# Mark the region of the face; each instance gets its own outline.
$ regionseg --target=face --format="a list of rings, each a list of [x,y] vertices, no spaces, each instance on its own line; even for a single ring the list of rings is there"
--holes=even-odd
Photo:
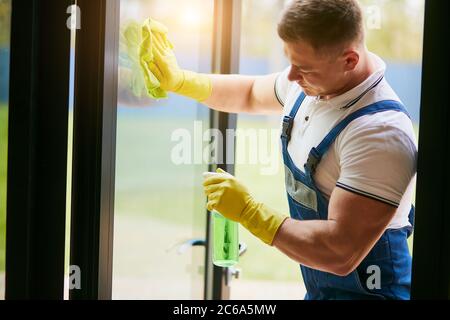
[[[309,96],[330,96],[340,94],[340,90],[346,86],[351,71],[355,69],[359,58],[358,54],[353,50],[348,50],[339,55],[335,54],[326,55],[317,53],[315,49],[307,43],[298,41],[294,43],[288,42],[284,42],[284,51],[291,64],[291,69],[288,77],[290,81],[294,81],[301,86],[305,93]]]

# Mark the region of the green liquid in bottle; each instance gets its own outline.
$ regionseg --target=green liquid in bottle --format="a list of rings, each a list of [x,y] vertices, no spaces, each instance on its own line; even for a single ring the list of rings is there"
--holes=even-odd
[[[213,261],[214,265],[222,267],[229,267],[234,265],[238,262],[239,254],[239,246],[238,223],[223,217],[220,213],[214,211],[212,212],[213,222]]]

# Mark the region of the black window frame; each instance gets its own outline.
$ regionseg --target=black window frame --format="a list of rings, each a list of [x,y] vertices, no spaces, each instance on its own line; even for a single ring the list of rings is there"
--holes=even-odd
[[[239,74],[241,17],[242,0],[214,0],[214,16],[212,66],[213,73],[220,74]],[[230,297],[230,285],[228,281],[228,268],[218,267],[212,264],[212,231],[211,214],[207,214],[207,236],[205,262],[205,299],[212,300],[228,300]],[[237,115],[220,112],[214,110],[210,112],[210,128],[216,128],[220,131],[223,138],[223,150],[218,151],[224,153],[217,159],[229,159],[228,153],[231,152],[234,159],[235,150],[229,150],[226,146],[235,146],[235,140],[232,144],[227,142],[227,130],[236,130],[237,126]],[[216,165],[209,165],[209,171],[215,171],[218,167],[234,175],[235,168],[234,163],[227,163]]]
[[[108,300],[112,298],[113,233],[114,227],[115,173],[118,69],[120,11],[120,0],[76,0],[81,14],[81,27],[76,34],[73,140],[72,191],[70,264],[78,266],[81,271],[81,289],[70,291],[70,300]]]
[[[448,185],[450,178],[450,171],[448,167],[448,160],[450,156],[450,133],[449,129],[450,111],[448,100],[444,95],[448,90],[449,84],[448,77],[449,63],[448,59],[449,49],[443,44],[449,37],[448,19],[449,5],[448,1],[440,1],[426,0],[425,7],[422,79],[418,165],[416,196],[416,212],[413,248],[412,283],[411,299],[450,299],[450,211],[447,206],[450,198],[450,189]]]
[[[70,44],[70,32],[66,24],[67,20],[66,9],[72,4],[72,0],[29,0],[25,1],[13,0],[11,19],[9,108],[8,133],[7,213],[5,299],[62,299],[64,288],[64,265],[65,243],[67,153],[69,98]]]

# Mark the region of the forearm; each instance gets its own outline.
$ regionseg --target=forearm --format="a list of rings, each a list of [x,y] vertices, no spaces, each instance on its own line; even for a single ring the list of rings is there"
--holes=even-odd
[[[230,113],[249,113],[254,114],[277,113],[281,112],[282,108],[274,99],[274,82],[276,78],[276,74],[264,76],[225,75],[210,74],[212,86],[212,91],[211,96],[202,103],[215,110]]]
[[[237,75],[223,75],[211,74],[210,77],[212,85],[212,92],[210,97],[202,103],[214,110],[231,113],[237,113],[248,112],[251,97],[252,89],[255,79],[254,77]]]
[[[329,220],[300,221],[292,219],[287,219],[280,227],[274,239],[273,246],[297,262],[311,268],[339,275],[343,275],[347,273],[351,264],[351,260],[347,259],[348,255],[345,239],[339,235],[338,227],[336,221]]]

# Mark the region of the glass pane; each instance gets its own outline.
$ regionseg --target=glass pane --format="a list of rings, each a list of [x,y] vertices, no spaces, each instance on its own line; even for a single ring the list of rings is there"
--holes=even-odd
[[[409,0],[387,1],[379,0],[375,1],[369,0],[363,0],[366,17],[367,45],[369,50],[380,56],[387,63],[386,78],[408,110],[413,121],[417,139],[419,134],[420,107],[421,89],[424,16],[425,0]],[[413,235],[408,240],[409,248],[412,255]],[[415,202],[415,186],[414,188],[413,204]]]
[[[139,94],[131,88],[132,64],[122,33],[131,21],[141,23],[149,16],[168,26],[170,40],[174,45],[178,63],[183,68],[210,73],[213,1],[203,0],[184,2],[176,0],[132,1],[121,1],[121,29],[116,172],[115,227],[113,279],[113,299],[203,299],[205,249],[200,246],[191,247],[181,245],[193,239],[205,239],[206,225],[206,215],[202,185],[202,173],[207,170],[207,164],[194,157],[179,159],[180,136],[185,137],[188,149],[202,142],[202,133],[209,126],[209,112],[207,108],[185,98],[171,94],[168,99],[154,100]]]
[[[279,136],[280,116],[241,115],[238,116],[238,126],[236,160],[236,176],[246,184],[256,198],[263,199],[266,204],[281,212],[289,212],[285,194],[283,165],[279,145]],[[248,245],[248,250],[240,260],[239,266],[243,271],[240,279],[232,283],[231,299],[303,299],[305,290],[302,284],[298,265],[277,250],[266,245],[252,235],[244,228],[240,228],[240,234],[242,241]],[[284,57],[282,43],[276,33],[276,24],[280,13],[285,4],[285,0],[243,0],[241,42],[240,73],[252,75],[278,72],[288,66],[288,61]],[[258,154],[256,158],[252,160],[252,154]],[[248,152],[253,145],[257,146]],[[257,138],[252,142],[252,136]],[[254,263],[257,261],[265,263]]]
[[[420,0],[382,1],[364,0],[362,4],[366,19],[367,39],[368,48],[387,62],[387,79],[407,107],[411,114],[418,134],[420,96],[424,1]],[[278,141],[279,137],[280,116],[257,116],[239,115],[238,122],[237,147],[236,174],[249,188],[257,198],[264,199],[267,204],[281,212],[288,212],[284,183],[284,174]],[[305,290],[297,264],[276,250],[263,244],[241,227],[241,238],[250,247],[239,263],[243,270],[241,278],[233,283],[231,297],[235,299],[303,299]],[[284,70],[289,64],[284,57],[282,43],[277,34],[276,28],[282,9],[290,0],[245,0],[243,4],[242,20],[240,74],[267,74]],[[253,160],[248,150],[253,144],[258,146],[251,153],[260,155]],[[408,240],[412,246],[412,237]]]
[[[7,168],[7,150],[8,118],[8,110],[9,72],[10,31],[11,0],[0,0],[0,87],[0,300],[4,299],[5,287],[5,251],[6,229],[6,190]]]

